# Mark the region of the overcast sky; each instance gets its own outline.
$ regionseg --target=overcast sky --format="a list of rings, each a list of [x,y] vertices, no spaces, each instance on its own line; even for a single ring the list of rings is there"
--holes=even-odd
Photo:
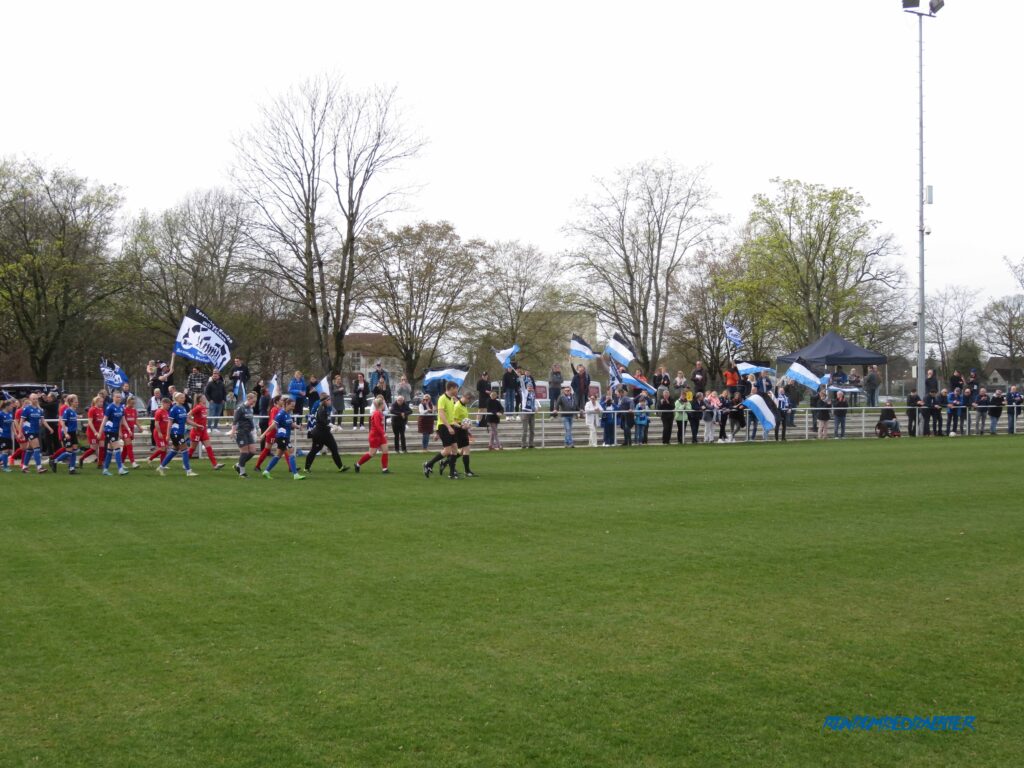
[[[561,229],[596,178],[648,158],[669,157],[686,167],[705,166],[720,210],[737,226],[748,216],[751,196],[778,176],[853,188],[863,194],[882,229],[895,233],[916,296],[917,272],[917,23],[896,0],[806,0],[715,2],[437,2],[350,3],[342,2],[16,3],[4,7],[3,85],[0,154],[33,157],[123,187],[131,211],[170,207],[193,189],[226,184],[234,137],[254,122],[258,105],[313,74],[339,74],[353,87],[396,85],[406,121],[430,142],[406,172],[424,186],[412,201],[411,217],[451,220],[464,237],[523,240],[554,252],[567,246]],[[927,288],[963,283],[996,297],[1016,290],[1001,257],[1024,258],[1016,217],[1018,188],[1024,175],[1019,43],[1024,6],[950,0],[936,19],[925,19],[926,182],[935,187],[935,204],[928,207]]]

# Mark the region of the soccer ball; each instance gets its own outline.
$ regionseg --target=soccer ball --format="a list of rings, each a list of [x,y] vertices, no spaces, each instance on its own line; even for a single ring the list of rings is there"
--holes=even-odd
[[[466,430],[470,429],[473,423],[471,419],[466,418],[461,421],[461,427]]]
[[[957,432],[953,431],[949,433],[949,437],[955,437],[957,436]]]

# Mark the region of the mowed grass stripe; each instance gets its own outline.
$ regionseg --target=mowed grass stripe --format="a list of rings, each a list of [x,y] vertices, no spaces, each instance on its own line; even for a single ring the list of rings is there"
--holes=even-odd
[[[201,478],[131,476],[127,478],[0,478],[10,502],[0,514],[3,601],[3,732],[13,735],[0,750],[0,763],[85,765],[466,765],[891,764],[999,764],[1022,747],[1013,717],[1020,702],[1021,524],[1017,509],[1019,448],[1012,439],[949,441],[849,441],[845,443],[517,452],[473,457],[479,480],[423,479],[413,457],[397,457],[393,477],[315,472],[305,483],[248,481],[206,471]],[[924,714],[958,710],[979,716],[977,734],[821,734],[821,720],[828,714]]]

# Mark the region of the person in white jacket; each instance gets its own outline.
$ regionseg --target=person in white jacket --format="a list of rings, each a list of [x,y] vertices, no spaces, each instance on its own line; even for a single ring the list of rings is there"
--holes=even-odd
[[[596,394],[591,394],[584,406],[585,422],[588,429],[589,442],[588,443],[590,447],[597,447],[598,443],[597,432],[598,428],[601,424],[602,415],[604,410]]]

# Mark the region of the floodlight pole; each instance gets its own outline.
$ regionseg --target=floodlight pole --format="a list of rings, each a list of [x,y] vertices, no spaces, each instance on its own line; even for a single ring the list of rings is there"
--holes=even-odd
[[[934,17],[935,11],[927,13],[906,9],[905,12],[912,13],[918,17],[918,25],[919,123],[919,220],[918,224],[919,236],[918,328],[917,388],[919,396],[923,398],[926,394],[925,387],[926,344],[925,321],[925,240],[926,232],[925,221],[924,142],[923,79],[923,17]]]

